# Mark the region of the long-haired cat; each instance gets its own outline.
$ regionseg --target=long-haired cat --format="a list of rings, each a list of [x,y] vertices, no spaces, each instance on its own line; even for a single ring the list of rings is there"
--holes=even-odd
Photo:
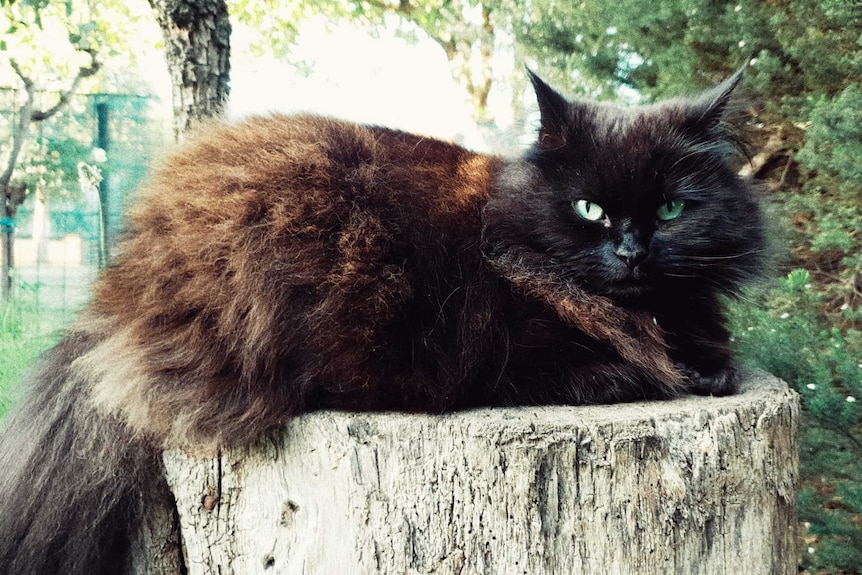
[[[758,271],[764,246],[756,199],[733,169],[734,140],[721,118],[739,75],[696,97],[629,109],[567,100],[533,75],[541,116],[537,142],[519,159],[509,160],[471,152],[452,144],[388,129],[308,116],[275,116],[210,127],[158,169],[129,218],[129,229],[115,262],[96,283],[92,303],[28,378],[26,395],[5,423],[0,442],[0,573],[11,575],[123,573],[128,535],[161,474],[160,451],[170,446],[201,450],[250,441],[295,415],[317,409],[446,411],[477,406],[614,402],[670,397],[679,393],[732,394],[736,381],[720,299]]]

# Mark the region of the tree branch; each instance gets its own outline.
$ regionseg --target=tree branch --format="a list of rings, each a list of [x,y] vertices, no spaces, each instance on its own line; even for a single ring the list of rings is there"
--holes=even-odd
[[[57,104],[46,110],[34,110],[35,90],[35,83],[20,67],[14,59],[10,59],[10,65],[23,84],[26,95],[24,103],[18,113],[15,127],[12,137],[12,146],[4,169],[0,177],[0,190],[4,195],[4,203],[11,202],[10,185],[13,173],[25,141],[29,123],[43,121],[54,115],[68,103],[83,78],[91,77],[99,71],[101,64],[97,59],[97,51],[91,48],[82,50],[90,56],[90,66],[80,67],[70,87],[61,93]]]
[[[20,79],[24,85],[26,91],[30,94],[33,89],[34,83],[28,76],[23,73],[15,59],[10,59],[10,64],[13,69]]]
[[[37,122],[46,120],[55,114],[67,104],[77,88],[82,79],[93,76],[99,71],[101,64],[97,59],[97,51],[91,48],[83,50],[90,56],[90,66],[79,68],[77,73],[70,87],[66,90],[60,93],[58,102],[53,106],[46,110],[32,110],[30,117],[30,121]]]
[[[26,133],[32,114],[34,95],[34,84],[30,78],[24,74],[13,58],[10,63],[14,71],[19,77],[24,85],[26,93],[26,98],[24,103],[18,114],[17,121],[12,137],[12,145],[5,169],[0,177],[0,190],[4,195],[4,205],[8,200],[8,192],[13,172],[25,140]]]

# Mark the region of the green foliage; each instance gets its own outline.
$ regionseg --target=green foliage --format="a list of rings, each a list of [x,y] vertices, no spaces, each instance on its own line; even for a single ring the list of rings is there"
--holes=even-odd
[[[315,4],[294,0],[286,2],[273,0],[235,0],[229,3],[229,11],[233,19],[255,31],[257,39],[248,47],[253,54],[258,55],[270,53],[289,59],[290,49],[299,34],[298,24],[312,15]],[[323,2],[321,6],[340,5],[340,2]]]
[[[859,161],[862,156],[862,91],[856,83],[849,85],[834,97],[820,96],[814,100],[804,144],[795,156],[806,178],[802,190],[782,195],[786,209],[805,225],[799,242],[802,253],[810,252],[811,269],[816,273],[827,297],[824,303],[827,311],[835,315],[841,325],[862,327],[862,244],[862,204],[859,191],[862,187],[862,168]]]
[[[746,0],[720,4],[711,0],[655,0],[646,11],[638,0],[565,2],[553,0],[530,1],[527,19],[513,21],[517,37],[529,57],[537,58],[541,66],[564,72],[577,93],[585,85],[612,97],[620,84],[634,89],[647,99],[675,95],[710,84],[731,74],[737,67],[751,60],[745,81],[755,96],[764,100],[768,110],[781,111],[798,119],[806,118],[809,108],[808,98],[813,94],[835,95],[847,86],[848,80],[862,78],[862,47],[857,43],[862,31],[862,3],[837,0],[766,2]]]
[[[78,66],[87,65],[90,59],[82,50],[99,49],[99,37],[95,23],[89,18],[83,2],[41,0],[37,2],[21,1],[0,6],[0,27],[4,32],[0,49],[7,56],[16,60],[28,76],[46,81],[56,81],[73,75]],[[72,10],[75,5],[79,9]]]
[[[37,304],[38,286],[24,286],[17,292],[14,300],[0,304],[0,419],[14,402],[16,389],[21,379],[36,358],[58,339],[58,330],[68,319],[67,314],[47,314]]]
[[[862,182],[862,163],[858,162],[862,154],[862,91],[856,82],[848,86],[833,98],[822,96],[818,98],[812,108],[810,126],[807,130],[805,144],[797,156],[797,160],[809,171],[817,174],[818,179],[826,180],[841,193],[848,193],[858,192],[858,187]]]
[[[19,0],[15,2],[0,2],[0,86],[16,87],[19,83],[7,62],[13,58],[25,73],[36,83],[38,89],[54,91],[68,87],[68,82],[79,66],[90,66],[88,50],[98,53],[97,59],[102,65],[101,72],[82,84],[80,91],[94,90],[107,92],[144,93],[152,90],[147,82],[140,77],[138,64],[142,55],[153,53],[161,39],[158,28],[153,23],[153,17],[147,2],[125,2],[121,0]]]
[[[816,289],[809,271],[796,269],[780,280],[777,286],[754,300],[746,300],[733,306],[731,318],[738,351],[746,363],[768,370],[786,381],[801,394],[804,416],[800,440],[800,469],[803,488],[799,498],[800,520],[804,522],[812,539],[802,557],[805,566],[826,569],[828,573],[855,572],[862,564],[862,527],[858,520],[862,510],[862,332],[854,329],[841,330],[831,325],[820,311],[825,295]]]

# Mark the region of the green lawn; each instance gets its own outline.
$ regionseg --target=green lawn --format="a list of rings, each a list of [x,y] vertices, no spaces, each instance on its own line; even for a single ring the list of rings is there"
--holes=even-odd
[[[4,415],[14,401],[15,391],[21,379],[39,355],[59,340],[61,329],[70,322],[73,316],[70,312],[43,309],[34,304],[33,292],[24,290],[18,293],[13,301],[6,303],[0,302],[0,418]]]

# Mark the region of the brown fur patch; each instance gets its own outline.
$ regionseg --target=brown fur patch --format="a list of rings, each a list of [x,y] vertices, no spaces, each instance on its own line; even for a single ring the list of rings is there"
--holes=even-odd
[[[685,377],[670,358],[665,332],[660,328],[652,315],[644,311],[623,309],[616,305],[608,298],[588,293],[576,286],[541,276],[509,262],[499,262],[496,266],[499,271],[521,290],[544,301],[553,308],[563,321],[597,340],[608,344],[625,359],[666,384],[670,393],[678,393],[684,389]]]

